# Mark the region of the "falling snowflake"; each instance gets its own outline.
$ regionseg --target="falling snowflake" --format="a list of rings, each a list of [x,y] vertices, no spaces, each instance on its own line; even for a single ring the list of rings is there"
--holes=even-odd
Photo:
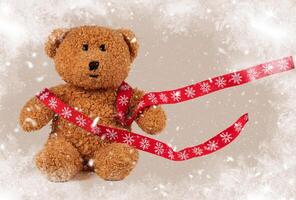
[[[49,94],[49,92],[45,92],[43,93],[38,97],[42,100],[44,100],[48,98]]]
[[[51,97],[49,101],[49,104],[47,105],[49,105],[51,109],[56,109],[57,107],[57,100],[53,97]]]
[[[128,97],[125,95],[123,95],[119,97],[119,104],[122,106],[126,106],[128,103]]]
[[[95,126],[91,128],[91,132],[95,134],[99,134],[101,131],[99,127]]]
[[[213,151],[217,150],[218,147],[218,143],[216,141],[212,140],[213,141],[209,141],[206,148],[208,150]]]
[[[175,101],[180,101],[181,99],[181,92],[179,91],[173,91],[171,94],[171,98]]]
[[[274,67],[270,64],[266,64],[264,65],[263,65],[262,69],[265,74],[270,74],[272,72],[273,68]]]
[[[158,155],[162,155],[164,150],[163,147],[163,145],[159,142],[157,142],[154,148],[155,148],[155,153]]]
[[[150,100],[153,104],[154,102],[154,104],[158,102],[158,101],[154,93],[149,93],[148,96],[148,100]]]
[[[188,153],[187,155],[186,150],[183,151],[178,153],[178,157],[182,160],[187,160],[188,158]]]
[[[255,72],[257,71],[253,69],[249,69],[247,72],[248,76],[250,80],[255,80],[258,76],[257,72]]]
[[[120,90],[125,91],[129,90],[130,88],[130,86],[126,84],[122,84],[124,85],[120,86]]]
[[[80,116],[76,117],[76,122],[79,126],[84,127],[86,124],[86,119],[83,118],[83,116],[79,115]]]
[[[140,147],[144,150],[149,148],[150,145],[149,140],[146,139],[146,138],[142,138],[144,139],[141,139],[140,143]]]
[[[134,141],[133,136],[132,136],[129,134],[125,134],[124,138],[123,136],[124,141],[123,142],[129,145],[131,145]]]
[[[162,101],[166,103],[168,100],[167,96],[165,95],[167,94],[161,93],[159,96],[159,97]]]
[[[109,140],[113,140],[117,138],[118,137],[118,133],[115,131],[111,129],[106,129],[107,134],[106,132],[106,134]]]
[[[224,132],[220,134],[220,138],[221,137],[223,142],[225,143],[229,143],[232,139],[232,135],[227,132]]]
[[[173,160],[174,158],[174,154],[172,150],[171,149],[168,151],[168,155],[169,159]]]
[[[193,151],[194,154],[199,156],[203,154],[203,150],[199,147],[195,147],[194,146]]]
[[[195,90],[191,87],[187,87],[185,90],[185,95],[189,98],[193,98],[195,95]]]
[[[72,112],[68,107],[64,107],[62,110],[61,114],[64,118],[68,119],[72,116]]]
[[[240,132],[242,129],[242,125],[239,121],[238,123],[235,123],[234,128],[236,132]]]
[[[226,87],[226,80],[222,77],[217,77],[219,78],[215,79],[215,85],[216,85],[220,88],[224,88],[225,85]]]
[[[278,64],[280,68],[280,70],[287,70],[289,68],[289,64],[287,60],[283,59],[285,60],[282,60],[278,61]]]
[[[231,74],[231,78],[232,77],[229,81],[233,81],[233,83],[237,84],[241,84],[239,83],[242,82],[242,75],[241,77],[240,73],[233,72],[235,73]]]
[[[204,83],[200,84],[200,88],[203,93],[207,93],[211,90],[210,85],[206,82],[202,82]]]

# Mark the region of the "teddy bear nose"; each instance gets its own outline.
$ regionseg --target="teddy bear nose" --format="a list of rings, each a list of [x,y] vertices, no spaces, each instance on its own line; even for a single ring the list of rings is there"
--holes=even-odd
[[[98,69],[99,65],[99,62],[97,61],[91,61],[89,64],[89,70],[92,70],[90,71]]]

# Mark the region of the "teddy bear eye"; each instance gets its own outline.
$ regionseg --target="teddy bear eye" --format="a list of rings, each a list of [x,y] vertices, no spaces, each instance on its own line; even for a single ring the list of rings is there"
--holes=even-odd
[[[88,49],[88,44],[83,44],[82,49],[83,51],[87,51]]]
[[[101,51],[105,52],[106,50],[106,45],[105,44],[101,44],[99,47],[100,51]]]

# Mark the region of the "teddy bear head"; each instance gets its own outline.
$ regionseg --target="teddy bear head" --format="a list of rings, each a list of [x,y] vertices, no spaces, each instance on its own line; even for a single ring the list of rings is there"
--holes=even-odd
[[[104,27],[94,26],[84,26],[67,29],[57,29],[53,31],[45,45],[45,50],[48,56],[54,60],[57,71],[64,81],[75,86],[82,87],[85,89],[116,88],[127,78],[131,65],[137,54],[138,48],[138,44],[134,34],[132,31],[125,29],[112,29]]]

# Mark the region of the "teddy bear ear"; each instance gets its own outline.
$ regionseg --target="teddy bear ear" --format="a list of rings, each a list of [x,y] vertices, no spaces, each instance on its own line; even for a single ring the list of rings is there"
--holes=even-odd
[[[130,53],[131,57],[131,61],[133,61],[137,55],[138,51],[139,45],[136,38],[134,33],[130,30],[126,29],[120,29],[118,30],[122,35],[129,48]]]
[[[53,58],[55,56],[56,52],[57,49],[62,42],[66,35],[68,31],[68,29],[56,29],[49,35],[48,39],[45,44],[45,51],[47,55],[51,58]]]

